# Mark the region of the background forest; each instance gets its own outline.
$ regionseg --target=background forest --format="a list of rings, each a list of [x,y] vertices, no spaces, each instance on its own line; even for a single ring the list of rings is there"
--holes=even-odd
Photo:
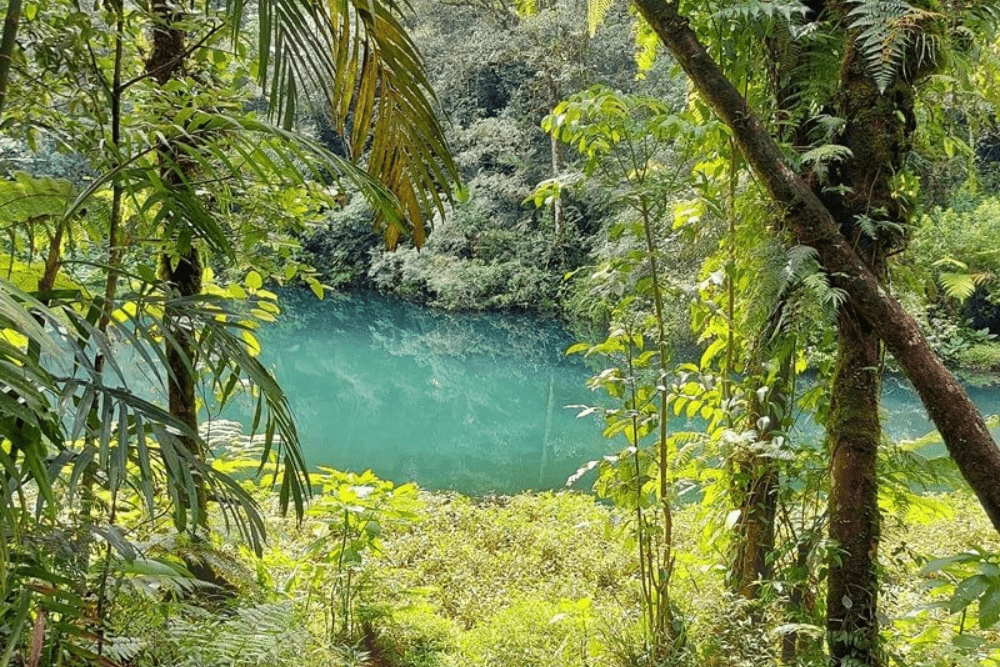
[[[989,2],[883,0],[670,3],[659,0],[452,0],[223,3],[9,1],[0,52],[0,215],[9,245],[0,264],[0,667],[11,665],[758,665],[944,665],[1000,663],[1000,449],[943,362],[967,382],[993,385],[1000,370],[1000,126],[1000,14]],[[470,498],[306,464],[289,400],[260,358],[259,330],[282,317],[282,295],[289,290],[372,290],[450,310],[505,309],[561,318],[580,340],[566,352],[587,358],[600,399],[579,411],[601,416],[609,455],[581,464],[568,492]],[[884,372],[910,379],[942,434],[896,443],[883,433],[878,399]],[[252,405],[247,423],[203,420],[204,409],[240,399]]]

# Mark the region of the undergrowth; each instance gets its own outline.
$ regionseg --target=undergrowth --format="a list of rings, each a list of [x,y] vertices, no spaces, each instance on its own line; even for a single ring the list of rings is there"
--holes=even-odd
[[[225,602],[200,600],[199,591],[158,580],[148,590],[130,589],[119,597],[117,637],[105,654],[131,665],[274,665],[400,667],[662,667],[643,652],[639,621],[638,571],[618,511],[583,493],[563,492],[480,498],[420,491],[361,476],[327,472],[324,495],[302,525],[269,512],[269,547],[260,560],[242,551],[242,575]],[[881,555],[883,632],[889,653],[899,664],[933,666],[968,663],[970,657],[988,665],[995,633],[978,633],[976,648],[957,646],[954,639],[968,636],[973,623],[943,607],[955,589],[922,571],[930,558],[955,554],[977,544],[997,552],[995,535],[971,494],[955,493],[931,498],[901,515],[887,515]],[[677,512],[677,570],[674,596],[684,613],[675,620],[683,644],[668,664],[722,667],[780,664],[784,621],[779,603],[752,609],[726,591],[724,550],[706,549],[704,510],[693,504]],[[800,626],[799,665],[823,663],[820,627]],[[236,548],[221,541],[212,547],[230,553]]]

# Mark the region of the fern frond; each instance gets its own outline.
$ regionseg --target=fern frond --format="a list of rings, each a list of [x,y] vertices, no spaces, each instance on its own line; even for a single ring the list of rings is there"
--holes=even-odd
[[[916,42],[918,65],[933,61],[936,56],[938,43],[936,37],[927,33],[924,28],[925,24],[943,18],[942,14],[912,6],[904,0],[855,0],[858,5],[847,14],[852,20],[851,29],[858,32],[857,41],[879,92],[885,92],[900,71],[905,71],[907,49]]]
[[[614,2],[614,0],[588,0],[587,5],[587,10],[588,30],[591,37],[595,35],[597,27],[602,24],[608,10]]]
[[[942,285],[947,296],[955,299],[962,303],[972,296],[977,287],[989,281],[994,276],[987,272],[968,272],[962,273],[942,272],[939,276]]]
[[[527,17],[536,15],[538,13],[539,9],[537,0],[515,0],[515,7],[517,14]]]
[[[810,150],[800,156],[800,160],[803,165],[807,165],[812,164],[816,166],[824,165],[830,163],[842,162],[853,156],[852,152],[848,147],[837,144],[824,144]]]
[[[636,35],[635,37],[636,49],[635,61],[639,72],[644,73],[650,70],[653,66],[655,62],[657,50],[660,43],[658,34],[655,31],[645,20],[640,18],[636,25]]]
[[[793,23],[793,17],[805,17],[810,10],[807,6],[797,0],[751,0],[741,2],[732,6],[727,6],[714,13],[717,18],[739,18],[737,19],[759,21],[763,20],[772,21],[782,17],[786,23]]]
[[[800,283],[804,280],[806,276],[814,274],[818,271],[819,267],[817,259],[817,251],[809,246],[797,245],[790,248],[786,253],[786,262],[785,266],[786,282],[790,284]]]

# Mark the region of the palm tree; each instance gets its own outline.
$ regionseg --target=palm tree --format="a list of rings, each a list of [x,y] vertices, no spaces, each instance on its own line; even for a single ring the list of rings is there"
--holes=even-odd
[[[156,488],[166,490],[178,529],[190,531],[205,525],[205,504],[213,499],[254,548],[260,549],[264,529],[255,503],[233,479],[212,469],[208,449],[198,432],[194,387],[199,364],[209,367],[210,384],[225,401],[246,380],[260,391],[253,424],[266,434],[260,470],[278,454],[280,469],[274,471],[282,506],[301,512],[310,488],[293,418],[281,389],[246,344],[246,315],[225,298],[200,293],[203,255],[232,260],[237,254],[231,231],[222,223],[218,204],[201,192],[209,182],[231,191],[265,182],[304,187],[320,178],[346,181],[372,202],[392,247],[408,227],[416,245],[425,237],[424,215],[443,208],[458,177],[434,111],[434,101],[416,49],[400,23],[397,2],[266,0],[257,5],[260,84],[270,102],[272,122],[231,110],[201,107],[182,89],[186,65],[203,47],[217,48],[224,33],[231,45],[239,43],[246,5],[235,0],[225,9],[227,32],[213,24],[200,39],[188,44],[190,20],[168,2],[152,2],[147,19],[152,27],[152,48],[140,71],[129,70],[124,6],[115,2],[107,49],[113,60],[111,71],[97,71],[108,106],[101,173],[83,191],[62,200],[61,214],[24,217],[51,232],[50,267],[61,265],[61,232],[87,207],[107,211],[105,285],[96,296],[83,289],[52,290],[54,276],[48,273],[43,293],[30,294],[5,282],[0,287],[0,361],[0,457],[0,614],[11,631],[0,665],[8,663],[32,608],[49,604],[65,611],[65,598],[26,586],[29,576],[9,567],[9,551],[24,548],[23,529],[40,519],[30,513],[36,496],[51,517],[59,506],[51,485],[59,477],[67,481],[69,498],[97,483],[112,495],[131,484],[151,514],[156,511]],[[131,201],[162,236],[160,277],[126,259],[125,204]],[[295,131],[296,108],[301,97],[322,105],[346,141],[348,156],[337,156]],[[139,363],[170,388],[169,411],[128,390],[128,376],[116,359],[113,338],[129,340]],[[149,130],[128,135],[123,123],[131,94],[141,87],[168,112]],[[130,548],[107,529],[101,535],[126,558]],[[40,560],[30,576],[49,571]],[[53,570],[52,590],[63,588]]]

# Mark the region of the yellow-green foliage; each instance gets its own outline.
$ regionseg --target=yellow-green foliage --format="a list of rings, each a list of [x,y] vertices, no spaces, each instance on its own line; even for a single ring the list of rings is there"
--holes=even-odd
[[[973,345],[967,349],[960,352],[958,356],[958,362],[964,367],[977,371],[991,372],[1000,370],[1000,344],[992,342],[987,342]]]
[[[589,496],[567,493],[545,494],[477,501],[461,496],[430,496],[424,521],[411,527],[403,534],[387,539],[378,577],[388,590],[403,591],[431,586],[426,598],[446,616],[457,621],[463,628],[471,628],[507,607],[518,594],[529,595],[555,603],[568,599],[593,598],[596,603],[609,597],[610,591],[627,589],[635,573],[629,554],[609,530],[610,511]]]
[[[30,264],[7,255],[0,257],[0,279],[7,280],[20,289],[30,292],[38,289],[38,281],[44,272],[44,264],[38,259]],[[58,290],[64,290],[80,289],[80,285],[78,285],[61,273],[57,275],[54,288]]]

